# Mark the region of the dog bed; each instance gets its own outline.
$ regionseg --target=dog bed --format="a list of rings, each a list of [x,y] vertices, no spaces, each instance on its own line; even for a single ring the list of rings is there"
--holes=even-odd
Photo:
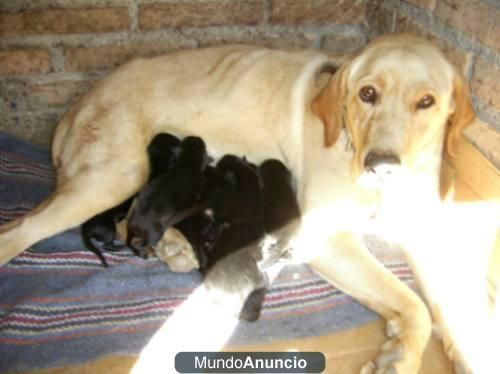
[[[150,338],[175,309],[201,282],[197,272],[183,274],[170,272],[164,263],[156,259],[145,260],[134,256],[127,250],[115,253],[105,253],[110,268],[104,268],[96,256],[84,248],[79,235],[79,228],[75,228],[37,244],[0,269],[0,372],[22,371],[79,364],[112,355],[138,355]],[[269,288],[266,295],[260,320],[253,323],[241,322],[227,344],[236,345],[263,344],[283,340],[326,335],[347,330],[377,319],[376,315],[320,278],[304,264],[285,268]],[[54,187],[54,173],[48,151],[23,142],[0,132],[0,224],[23,215],[48,195]],[[414,286],[413,278],[399,251],[370,241],[371,250],[393,272],[408,285]]]

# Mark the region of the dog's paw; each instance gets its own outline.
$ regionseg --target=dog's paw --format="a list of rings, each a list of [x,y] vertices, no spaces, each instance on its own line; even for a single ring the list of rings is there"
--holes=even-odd
[[[375,373],[376,369],[376,365],[372,361],[368,361],[362,368],[361,367],[360,374],[371,374]]]
[[[442,323],[437,327],[436,331],[441,340],[443,345],[443,349],[447,356],[449,360],[453,363],[454,367],[455,374],[472,374],[473,372],[466,363],[464,355],[460,351],[456,345],[454,340],[451,335],[448,329]],[[487,357],[482,357],[484,359]]]
[[[465,368],[462,364],[458,362],[454,362],[454,370],[455,374],[468,374],[472,373],[471,371]]]
[[[442,337],[443,343],[443,347],[446,354],[450,361],[453,363],[455,374],[472,374],[473,372],[467,365],[463,356],[458,350],[452,340],[444,337]]]
[[[360,372],[362,374],[414,374],[418,373],[421,361],[421,356],[426,346],[431,327],[429,318],[424,315],[420,321],[412,319],[405,320],[399,316],[393,317],[387,321],[386,330],[386,334],[388,338],[381,348],[381,351],[373,361],[369,362],[363,366]],[[428,330],[429,334],[423,332]]]
[[[361,368],[360,373],[361,374],[398,374],[398,373],[395,368],[391,366],[391,367],[377,369],[377,365],[374,362],[370,361]]]

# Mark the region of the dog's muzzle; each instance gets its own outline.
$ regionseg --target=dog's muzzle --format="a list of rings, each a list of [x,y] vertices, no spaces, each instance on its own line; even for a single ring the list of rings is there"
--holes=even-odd
[[[366,172],[375,174],[378,176],[386,176],[392,174],[400,167],[401,163],[400,157],[390,152],[370,151],[366,156],[364,160],[364,168]]]

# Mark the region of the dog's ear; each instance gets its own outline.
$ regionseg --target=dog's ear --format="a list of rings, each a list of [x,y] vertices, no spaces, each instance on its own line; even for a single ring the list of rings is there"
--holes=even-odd
[[[326,73],[332,74],[327,84],[313,100],[311,106],[312,112],[323,122],[324,128],[324,143],[325,147],[331,147],[337,140],[343,126],[342,112],[346,99],[347,94],[346,79],[349,62],[345,62],[338,70],[333,64],[324,64],[318,71],[316,77],[317,83],[320,79],[320,76]]]
[[[464,128],[471,124],[475,117],[475,115],[471,101],[470,94],[467,82],[464,79],[457,71],[454,78],[452,98],[454,106],[448,118],[446,133],[446,150],[447,154],[453,157],[456,156],[456,146]]]

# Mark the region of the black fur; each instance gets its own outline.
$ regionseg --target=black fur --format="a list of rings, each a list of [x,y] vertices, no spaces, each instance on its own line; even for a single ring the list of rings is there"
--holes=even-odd
[[[264,224],[266,232],[271,233],[283,227],[294,219],[300,218],[300,210],[293,184],[293,178],[291,173],[282,162],[274,159],[264,161],[259,167],[258,171],[262,187],[262,201],[264,213]]]
[[[127,244],[138,254],[145,257],[147,247],[154,245],[161,239],[166,229],[186,218],[202,210],[203,206],[195,206],[201,196],[204,186],[204,170],[210,160],[207,154],[204,142],[199,137],[187,137],[182,142],[178,161],[170,171],[162,174],[151,181],[143,188],[136,199],[136,203],[130,215],[127,228]]]
[[[240,319],[248,321],[253,322],[259,319],[263,302],[265,297],[266,288],[258,288],[253,291],[250,294],[247,298],[244,304],[240,313]]]

